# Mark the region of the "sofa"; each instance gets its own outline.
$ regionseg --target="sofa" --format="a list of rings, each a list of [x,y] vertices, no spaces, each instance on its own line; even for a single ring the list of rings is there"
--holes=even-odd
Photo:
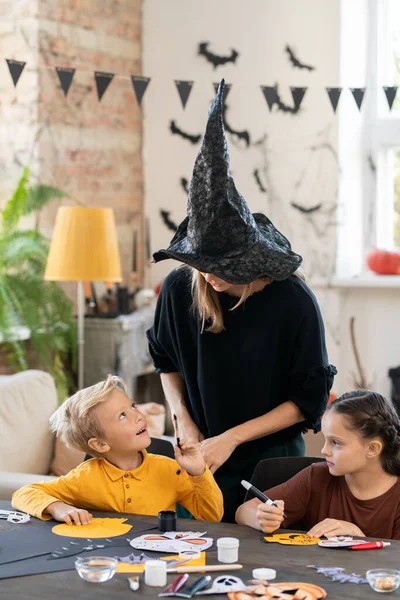
[[[49,480],[65,474],[83,461],[86,454],[77,450],[67,448],[49,429],[49,419],[58,406],[58,401],[54,381],[50,374],[37,370],[28,370],[11,376],[0,376],[0,500],[10,500],[14,491],[26,484]],[[140,405],[141,410],[146,416],[151,437],[162,437],[165,425],[165,407],[159,404],[150,402]]]

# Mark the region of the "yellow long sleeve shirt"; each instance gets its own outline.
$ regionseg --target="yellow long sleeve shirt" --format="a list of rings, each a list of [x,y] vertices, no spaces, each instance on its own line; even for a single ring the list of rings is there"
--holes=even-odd
[[[43,520],[52,519],[51,515],[44,514],[44,510],[54,501],[61,501],[78,508],[150,515],[157,515],[160,510],[175,510],[177,502],[189,510],[196,520],[220,521],[223,514],[223,499],[222,494],[207,466],[203,475],[195,477],[189,476],[184,470],[180,475],[175,474],[179,467],[175,460],[163,456],[150,454],[142,449],[143,461],[139,467],[130,471],[124,471],[102,458],[93,458],[84,462],[64,476],[52,481],[32,484],[22,487],[13,494],[12,505],[15,509],[26,512]]]

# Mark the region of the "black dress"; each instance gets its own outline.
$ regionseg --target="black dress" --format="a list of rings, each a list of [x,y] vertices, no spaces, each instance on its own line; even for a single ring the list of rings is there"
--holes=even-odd
[[[326,406],[336,369],[328,361],[325,343],[324,327],[317,301],[308,286],[295,275],[283,281],[274,281],[250,297],[237,309],[230,311],[238,299],[225,293],[219,293],[225,328],[222,333],[201,332],[201,323],[192,306],[190,270],[179,268],[171,272],[163,283],[157,303],[154,325],[147,333],[151,355],[157,372],[180,372],[187,388],[187,407],[195,423],[206,438],[216,436],[231,428],[262,415],[289,400],[295,403],[303,414],[305,421],[273,434],[238,446],[226,463],[217,470],[215,477],[224,494],[225,511],[224,520],[232,521],[237,507],[243,501],[244,491],[240,484],[241,479],[250,479],[257,462],[262,458],[275,455],[274,448],[299,437],[304,429],[320,430],[320,418]]]

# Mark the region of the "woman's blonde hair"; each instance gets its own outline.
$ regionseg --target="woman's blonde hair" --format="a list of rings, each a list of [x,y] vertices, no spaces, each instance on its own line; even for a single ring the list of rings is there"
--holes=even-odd
[[[79,391],[65,401],[50,418],[50,422],[51,430],[69,447],[78,449],[92,455],[101,456],[101,454],[97,453],[88,445],[88,441],[92,438],[99,438],[104,436],[104,432],[99,422],[93,409],[100,403],[106,401],[113,390],[118,389],[127,394],[127,389],[125,383],[121,378],[114,375],[110,375],[103,381]]]
[[[192,280],[191,287],[193,302],[193,310],[199,315],[201,322],[201,332],[206,331],[213,333],[221,333],[224,329],[223,315],[218,294],[199,271],[191,267],[183,267],[189,268],[192,275]],[[246,284],[245,285],[241,296],[238,301],[230,310],[232,311],[236,309],[244,303],[252,293],[252,283]],[[305,282],[305,277],[299,269],[294,274]],[[263,277],[258,279],[270,284],[273,280],[267,277]],[[210,324],[206,328],[206,321]]]

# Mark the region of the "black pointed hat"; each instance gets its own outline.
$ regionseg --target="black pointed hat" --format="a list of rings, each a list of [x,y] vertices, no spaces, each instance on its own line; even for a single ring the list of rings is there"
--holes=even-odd
[[[295,272],[302,262],[302,257],[292,251],[289,241],[278,231],[267,217],[260,213],[252,214],[245,200],[237,190],[233,179],[229,171],[229,156],[223,122],[223,96],[224,80],[222,80],[208,114],[208,121],[200,150],[196,158],[189,190],[187,212],[187,216],[180,225],[168,248],[154,253],[153,258],[155,262],[171,258],[187,264],[202,272],[211,273],[231,284],[246,284],[262,277],[270,277],[276,280],[283,280]]]

